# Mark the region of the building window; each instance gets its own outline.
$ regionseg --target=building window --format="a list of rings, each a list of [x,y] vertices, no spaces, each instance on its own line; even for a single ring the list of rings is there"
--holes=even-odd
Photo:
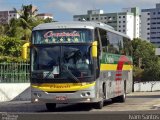
[[[125,21],[122,22],[125,23]]]
[[[89,21],[89,18],[87,18],[87,21]]]
[[[121,30],[118,31],[121,32]]]
[[[150,19],[151,18],[146,19],[149,21]]]
[[[108,20],[112,20],[112,18],[110,17],[108,17]]]
[[[151,19],[156,20],[158,18],[153,18]]]
[[[147,15],[150,15],[150,13],[147,13]]]
[[[125,27],[125,25],[122,26]]]
[[[122,31],[125,32],[125,30]]]
[[[152,24],[156,24],[154,21]]]
[[[153,15],[157,14],[155,13],[157,12],[153,12]]]
[[[147,35],[150,35],[150,33],[147,33]]]
[[[121,28],[121,26],[118,27]]]
[[[121,16],[118,17],[121,18]]]
[[[122,17],[125,18],[125,16]]]
[[[150,30],[150,28],[147,28],[147,30]]]
[[[150,25],[150,23],[147,23],[147,25]]]
[[[95,19],[98,20],[98,18]]]
[[[156,29],[156,27],[151,27],[151,29]]]
[[[121,23],[121,21],[118,22]]]
[[[94,20],[94,18],[91,19]]]
[[[107,19],[107,17],[104,18]]]

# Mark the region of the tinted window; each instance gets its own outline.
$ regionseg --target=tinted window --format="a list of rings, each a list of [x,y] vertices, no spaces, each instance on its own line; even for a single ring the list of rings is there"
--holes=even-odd
[[[115,34],[111,32],[107,32],[108,43],[108,47],[107,45],[108,49],[107,47],[109,53],[118,54],[120,54],[122,49],[123,49],[123,40],[122,36]]]
[[[131,56],[132,54],[132,46],[131,41],[127,38],[123,37],[124,48],[124,52],[126,56],[127,55]]]

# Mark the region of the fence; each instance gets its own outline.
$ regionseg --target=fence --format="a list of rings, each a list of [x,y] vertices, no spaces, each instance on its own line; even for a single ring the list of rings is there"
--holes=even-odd
[[[19,63],[0,63],[0,83],[28,83],[30,79],[30,72],[29,74],[30,68],[30,64],[28,63],[23,62]]]

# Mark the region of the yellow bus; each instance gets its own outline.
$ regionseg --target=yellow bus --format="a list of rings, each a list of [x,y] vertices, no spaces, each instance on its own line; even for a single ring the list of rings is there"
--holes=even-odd
[[[32,37],[30,45],[30,54],[31,74],[30,80],[31,82],[31,94],[32,102],[41,102],[45,103],[48,110],[53,110],[56,108],[56,104],[71,103],[93,103],[97,109],[101,109],[103,106],[104,100],[111,99],[115,101],[125,102],[126,97],[126,93],[132,92],[132,56],[131,58],[132,51],[131,42],[130,38],[126,35],[122,33],[115,31],[112,27],[102,23],[94,22],[56,22],[50,23],[41,24],[34,28],[32,32]],[[23,55],[26,60],[26,48],[29,44],[24,44]]]

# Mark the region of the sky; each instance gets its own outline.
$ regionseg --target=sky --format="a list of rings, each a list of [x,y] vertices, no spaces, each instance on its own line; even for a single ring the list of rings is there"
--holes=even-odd
[[[73,19],[73,15],[86,14],[87,14],[87,10],[101,9],[104,10],[104,13],[120,12],[122,8],[134,7],[138,7],[141,9],[155,8],[156,3],[160,3],[160,0],[0,0],[0,10],[12,10],[13,8],[20,9],[22,5],[27,5],[31,4],[38,7],[38,12],[41,13],[49,13],[53,14],[55,20],[58,21],[72,21]]]

